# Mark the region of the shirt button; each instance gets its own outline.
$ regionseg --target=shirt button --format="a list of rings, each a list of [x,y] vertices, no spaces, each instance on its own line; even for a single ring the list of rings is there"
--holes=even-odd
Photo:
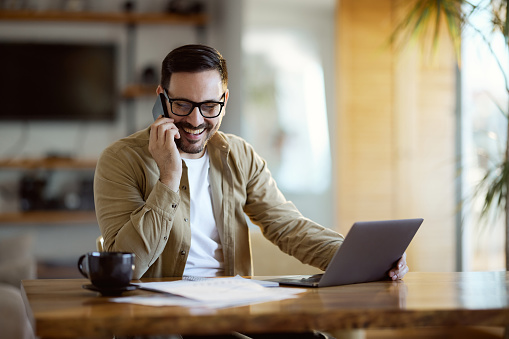
[[[182,187],[183,190],[186,190],[187,188],[184,184]]]
[[[166,240],[169,238],[166,236],[164,236],[163,239]]]
[[[185,249],[184,251],[183,249],[180,253],[181,255],[185,255],[186,253]]]
[[[184,221],[187,222],[188,222],[188,218],[184,218]]]
[[[171,206],[172,208],[176,208],[177,206],[177,204],[172,204]]]

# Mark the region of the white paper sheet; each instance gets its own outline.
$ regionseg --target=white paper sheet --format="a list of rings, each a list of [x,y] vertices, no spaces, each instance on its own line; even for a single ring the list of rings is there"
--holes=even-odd
[[[124,297],[109,299],[115,302],[131,303],[154,306],[174,306],[197,307],[220,308],[248,305],[256,303],[294,298],[298,294],[306,291],[305,289],[273,287],[265,287],[259,282],[253,281],[238,276],[231,278],[210,278],[195,280],[183,280],[168,282],[159,282],[141,283],[137,284],[140,288],[153,291],[164,292],[164,294],[159,294],[147,296]]]

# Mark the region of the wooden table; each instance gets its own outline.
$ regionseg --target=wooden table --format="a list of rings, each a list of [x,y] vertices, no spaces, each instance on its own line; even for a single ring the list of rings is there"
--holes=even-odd
[[[509,272],[470,272],[466,273],[410,273],[400,282],[387,281],[307,290],[297,298],[219,310],[176,307],[153,307],[109,302],[107,298],[81,287],[89,281],[82,279],[28,280],[22,282],[24,298],[30,318],[36,329],[36,334],[42,338],[101,337],[110,338],[114,335],[140,335],[172,333],[191,334],[217,334],[235,331],[246,333],[263,332],[347,329],[404,328],[420,326],[509,326]],[[123,295],[147,294],[152,292],[136,290]]]

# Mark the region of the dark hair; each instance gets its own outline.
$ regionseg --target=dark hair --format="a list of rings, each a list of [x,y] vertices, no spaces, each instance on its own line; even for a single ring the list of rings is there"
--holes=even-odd
[[[161,74],[161,86],[166,89],[169,84],[172,73],[181,72],[198,72],[212,70],[217,70],[220,74],[224,90],[226,90],[228,83],[228,77],[226,61],[218,51],[211,47],[204,45],[185,45],[172,50],[165,58],[162,63]]]

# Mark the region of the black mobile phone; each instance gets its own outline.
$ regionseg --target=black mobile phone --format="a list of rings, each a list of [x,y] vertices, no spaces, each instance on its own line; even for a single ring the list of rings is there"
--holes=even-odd
[[[159,116],[163,115],[165,118],[169,118],[169,116],[165,102],[166,101],[164,96],[161,92],[161,94],[159,94],[154,105],[152,109],[152,113],[155,121]]]

